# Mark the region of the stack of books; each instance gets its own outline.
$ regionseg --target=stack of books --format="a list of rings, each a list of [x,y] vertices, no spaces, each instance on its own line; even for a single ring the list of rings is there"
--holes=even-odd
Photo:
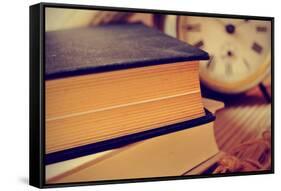
[[[45,149],[46,178],[48,183],[56,183],[141,178],[172,176],[182,175],[188,170],[216,154],[218,150],[213,132],[214,115],[204,107],[200,91],[199,74],[199,60],[204,60],[209,58],[207,53],[203,51],[141,24],[115,24],[96,27],[90,27],[50,32],[46,32],[45,41],[46,60],[45,75],[46,110]]]

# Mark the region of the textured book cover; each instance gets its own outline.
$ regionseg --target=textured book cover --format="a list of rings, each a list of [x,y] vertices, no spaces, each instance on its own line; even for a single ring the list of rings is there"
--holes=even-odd
[[[94,73],[133,68],[164,64],[169,64],[183,61],[206,60],[209,58],[207,53],[195,47],[189,45],[165,34],[155,29],[150,28],[142,24],[111,24],[101,26],[85,27],[77,29],[71,29],[59,31],[54,31],[46,32],[45,37],[46,62],[45,71],[45,80],[77,75]]]

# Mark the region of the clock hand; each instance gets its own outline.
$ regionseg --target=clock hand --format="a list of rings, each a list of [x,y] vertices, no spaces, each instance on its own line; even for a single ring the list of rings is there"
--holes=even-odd
[[[232,67],[231,63],[227,62],[226,65],[225,71],[227,76],[230,76],[232,73]]]

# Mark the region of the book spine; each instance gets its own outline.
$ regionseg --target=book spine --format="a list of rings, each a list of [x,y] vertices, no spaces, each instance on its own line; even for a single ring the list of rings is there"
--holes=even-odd
[[[44,155],[43,147],[44,143],[43,130],[43,119],[42,114],[44,113],[42,107],[43,99],[43,78],[42,55],[42,51],[43,23],[42,4],[37,4],[30,7],[29,14],[30,23],[29,40],[29,48],[30,56],[29,54],[30,64],[30,74],[29,81],[30,86],[29,105],[29,145],[29,184],[38,188],[42,188],[45,182],[44,178],[43,153]]]

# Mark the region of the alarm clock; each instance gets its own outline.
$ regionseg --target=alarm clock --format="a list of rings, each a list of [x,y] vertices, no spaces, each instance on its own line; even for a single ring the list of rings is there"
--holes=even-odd
[[[270,74],[271,68],[271,21],[262,20],[229,18],[222,18],[198,16],[170,16],[172,15],[166,17],[164,29],[164,32],[176,37],[179,39],[208,52],[210,56],[209,61],[202,61],[200,64],[200,79],[202,83],[212,90],[220,93],[233,94],[244,92],[259,84]]]

